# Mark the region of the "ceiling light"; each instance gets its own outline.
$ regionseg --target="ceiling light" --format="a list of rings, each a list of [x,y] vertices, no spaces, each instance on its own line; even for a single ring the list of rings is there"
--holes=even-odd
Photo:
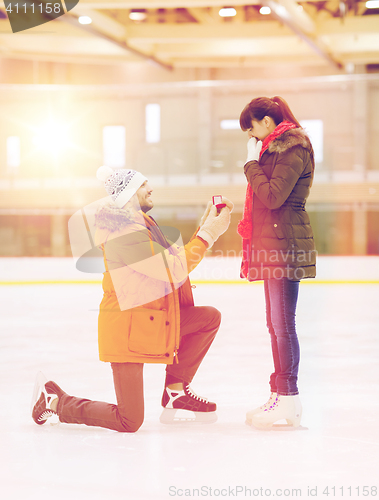
[[[88,16],[80,16],[78,19],[79,23],[85,25],[91,24],[92,23],[92,19]]]
[[[222,17],[234,17],[237,13],[235,8],[231,7],[225,7],[221,9],[220,8],[219,15]]]
[[[129,14],[129,18],[134,21],[144,21],[147,17],[147,15],[145,11],[131,11]]]
[[[366,8],[371,9],[378,9],[379,7],[379,0],[369,0],[367,1],[366,2]]]
[[[262,6],[259,11],[261,15],[267,15],[271,14],[271,10],[270,7],[266,6]]]

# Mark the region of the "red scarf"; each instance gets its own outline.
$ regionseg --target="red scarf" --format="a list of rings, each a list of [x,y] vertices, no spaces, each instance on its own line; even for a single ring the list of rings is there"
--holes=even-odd
[[[252,232],[252,195],[253,193],[250,184],[248,184],[246,194],[243,217],[241,221],[239,221],[237,231],[240,236],[244,239],[250,239]],[[261,158],[262,154],[266,151],[273,140],[274,140],[285,132],[298,126],[293,123],[288,121],[283,121],[275,128],[273,132],[268,135],[264,140],[262,144],[262,149],[261,149],[259,158]]]
[[[248,262],[245,257],[246,249],[250,246],[249,241],[251,239],[252,231],[252,206],[253,190],[248,182],[246,193],[243,216],[242,220],[239,221],[237,229],[238,234],[243,238],[243,252],[244,256],[241,268],[241,274],[246,277],[248,272]],[[260,152],[259,159],[268,148],[272,141],[287,131],[298,127],[294,123],[287,121],[282,121],[264,140],[262,144],[262,148]]]

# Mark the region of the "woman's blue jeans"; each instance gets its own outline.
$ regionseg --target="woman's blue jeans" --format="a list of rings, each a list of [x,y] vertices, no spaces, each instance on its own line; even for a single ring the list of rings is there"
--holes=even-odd
[[[292,281],[285,278],[280,279],[269,279],[264,281],[264,285],[266,305],[266,315],[267,325],[271,338],[271,342],[274,366],[274,371],[270,377],[270,386],[272,392],[276,392],[282,395],[294,395],[298,394],[297,380],[300,355],[299,343],[296,331],[295,319],[299,285],[299,281]]]

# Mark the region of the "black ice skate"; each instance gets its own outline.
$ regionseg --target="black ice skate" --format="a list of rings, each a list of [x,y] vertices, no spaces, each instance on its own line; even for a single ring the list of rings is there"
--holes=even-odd
[[[210,402],[205,398],[197,396],[191,389],[189,385],[185,385],[183,390],[174,390],[167,387],[165,388],[162,399],[162,405],[164,409],[160,417],[160,422],[165,424],[189,422],[209,423],[213,423],[217,420],[217,416],[215,412],[217,407],[215,403]]]
[[[51,409],[51,404],[61,396],[66,393],[60,389],[58,385],[51,381],[47,381],[46,377],[40,371],[37,375],[32,400],[32,417],[36,424],[42,425],[52,416],[57,414],[57,412]]]

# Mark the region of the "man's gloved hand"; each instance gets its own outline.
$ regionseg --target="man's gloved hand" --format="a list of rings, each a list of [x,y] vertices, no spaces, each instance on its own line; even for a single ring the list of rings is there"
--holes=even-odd
[[[247,155],[247,159],[245,164],[249,162],[250,161],[254,161],[254,160],[258,161],[259,159],[260,152],[262,148],[262,142],[257,140],[255,137],[251,137],[248,142],[247,145],[248,154]]]
[[[208,248],[211,248],[220,235],[224,233],[228,229],[230,222],[230,210],[228,207],[224,207],[221,211],[219,215],[217,215],[217,210],[216,206],[212,204],[208,216],[203,224],[200,228],[197,234],[201,239],[205,240],[208,244]]]
[[[226,209],[227,207],[230,211],[230,214],[233,210],[234,206],[233,202],[232,202],[227,198],[223,196],[222,197],[222,203],[225,203],[226,205]]]
[[[200,221],[199,226],[201,227],[204,223],[208,216],[211,208],[213,205],[211,201],[209,201],[207,205],[206,209]]]
[[[211,201],[209,201],[207,205],[206,209],[200,221],[199,225],[200,229],[206,220],[213,205]],[[226,206],[230,211],[231,212],[233,211],[234,205],[229,199],[223,196],[222,197],[222,203],[226,204]]]

